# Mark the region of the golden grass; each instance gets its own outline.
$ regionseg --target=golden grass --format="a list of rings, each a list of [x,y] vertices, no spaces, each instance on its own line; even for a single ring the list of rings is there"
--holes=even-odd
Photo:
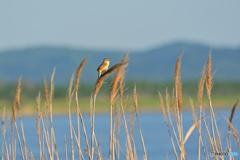
[[[206,88],[208,96],[209,98],[211,94],[212,85],[212,81],[211,68],[211,50],[213,49],[210,49],[207,61],[206,74]]]
[[[76,72],[76,83],[75,88],[76,91],[77,93],[78,89],[80,78],[81,73],[84,66],[88,58],[87,56],[80,64]]]
[[[136,151],[138,147],[135,143],[136,141],[134,125],[134,119],[136,119],[140,135],[140,139],[142,143],[143,159],[147,160],[147,148],[145,147],[144,138],[141,130],[140,121],[138,116],[139,108],[143,108],[151,102],[143,103],[144,99],[138,97],[137,91],[135,86],[133,92],[133,101],[129,102],[128,96],[124,96],[125,84],[124,85],[125,69],[129,63],[128,59],[129,51],[121,61],[112,67],[98,78],[96,82],[93,97],[91,95],[90,104],[85,104],[78,96],[78,89],[82,70],[88,57],[83,60],[76,71],[76,85],[73,87],[74,74],[71,78],[66,98],[69,117],[69,123],[70,137],[64,137],[65,147],[65,158],[68,159],[68,151],[70,148],[71,154],[71,159],[76,159],[75,152],[78,152],[78,159],[84,159],[84,151],[90,160],[97,159],[101,160],[104,158],[101,152],[101,137],[97,140],[94,129],[94,121],[96,104],[99,110],[101,99],[96,103],[96,97],[103,83],[108,77],[112,73],[117,70],[111,84],[110,97],[106,108],[110,109],[109,150],[108,160],[117,160],[122,159],[119,153],[124,152],[125,158],[131,160],[135,160],[139,158]],[[177,60],[175,68],[175,77],[174,75],[175,87],[170,98],[167,87],[165,100],[159,91],[160,108],[167,126],[167,130],[173,147],[175,158],[183,160],[188,159],[185,147],[188,139],[196,128],[198,132],[198,160],[203,159],[209,159],[208,147],[215,152],[223,152],[222,141],[223,137],[220,137],[213,108],[211,90],[213,84],[211,70],[211,51],[210,49],[206,69],[204,68],[201,75],[198,86],[198,93],[195,99],[199,101],[199,115],[196,114],[197,109],[194,105],[194,98],[191,97],[187,99],[182,97],[182,85],[180,79],[181,63],[182,53]],[[3,158],[16,160],[16,153],[19,149],[23,159],[51,159],[61,159],[58,154],[57,145],[53,125],[53,103],[55,67],[51,76],[50,91],[45,77],[44,82],[45,104],[41,108],[41,94],[40,91],[36,99],[36,133],[38,136],[39,158],[35,157],[31,150],[27,148],[21,116],[23,111],[28,109],[20,105],[21,85],[21,77],[19,79],[12,107],[11,125],[12,135],[11,141],[4,138],[8,128],[5,125],[5,106],[1,106],[0,109],[3,108],[2,119],[2,133],[3,138],[2,149]],[[240,144],[238,134],[236,129],[232,124],[233,118],[238,101],[232,107],[230,118],[226,119],[229,133],[227,140],[228,144],[227,148],[229,152],[232,151],[231,144],[231,135],[234,137],[240,150]],[[80,108],[79,98],[82,105],[90,105],[92,131],[91,134],[91,144],[89,144],[86,130]],[[185,101],[189,101],[191,108],[194,123],[187,132],[183,132],[183,120],[182,112]],[[77,114],[77,132],[73,129],[71,116],[74,111],[71,111],[74,94],[75,98]],[[126,140],[125,152],[120,145],[120,130],[121,122],[123,122]],[[87,149],[82,149],[80,144],[80,126],[82,126],[85,138]],[[208,102],[210,114],[206,116],[203,106],[207,98]],[[130,132],[126,117],[126,107],[130,108]],[[223,156],[215,155],[214,159],[224,159]],[[16,120],[19,117],[21,130],[17,125]],[[71,147],[67,147],[67,139],[70,138]],[[202,126],[202,120],[207,133],[203,133]],[[206,117],[210,117],[210,126],[206,122]],[[74,149],[74,142],[77,142],[78,150]],[[204,94],[204,83],[207,91],[207,97]],[[202,142],[205,138],[209,139],[208,143]],[[16,148],[16,139],[18,140],[19,148]],[[202,152],[205,157],[200,157]],[[134,106],[134,111],[130,106]],[[93,151],[95,147],[98,151]],[[166,152],[167,157],[168,159],[168,152]],[[19,132],[19,131],[21,131],[21,138]],[[229,159],[234,158],[230,156]]]
[[[177,102],[178,109],[181,113],[182,107],[182,85],[180,81],[180,73],[181,59],[183,55],[183,53],[182,53],[177,60],[175,68],[175,74],[174,78],[175,84]]]

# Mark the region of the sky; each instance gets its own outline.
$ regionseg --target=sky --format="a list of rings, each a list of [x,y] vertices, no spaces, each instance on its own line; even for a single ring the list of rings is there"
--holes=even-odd
[[[57,46],[64,46],[81,48],[108,49],[141,50],[177,41],[197,42],[219,47],[240,47],[240,0],[203,0],[199,1],[185,0],[172,0],[168,1],[150,0],[146,1],[140,0],[129,0],[114,1],[110,0],[92,1],[70,0],[72,1],[60,0],[46,0],[36,1],[28,0],[14,1],[2,0],[0,3],[0,50],[46,45]]]

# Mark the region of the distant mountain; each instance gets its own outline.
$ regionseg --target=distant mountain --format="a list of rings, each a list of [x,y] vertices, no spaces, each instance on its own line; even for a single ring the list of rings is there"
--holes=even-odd
[[[44,74],[49,81],[54,67],[56,67],[55,82],[57,84],[68,84],[71,76],[75,71],[82,60],[87,56],[90,56],[84,68],[82,76],[82,81],[93,82],[97,79],[97,72],[96,70],[101,63],[103,58],[111,58],[110,66],[111,66],[120,61],[127,51],[111,51],[84,49],[76,49],[64,47],[44,47],[36,47],[4,51],[0,51],[0,81],[16,81],[22,75],[24,81],[31,81],[35,83],[42,83]],[[199,79],[203,67],[206,63],[210,47],[205,45],[190,43],[181,43],[179,42],[142,51],[131,51],[130,56],[130,63],[127,69],[127,78],[130,79],[153,80],[173,80],[175,64],[179,55],[184,51],[184,54],[182,58],[182,72],[181,76],[183,80],[189,79],[194,80]],[[240,80],[240,48],[212,48],[212,61],[213,71],[217,70],[214,79],[235,80]]]

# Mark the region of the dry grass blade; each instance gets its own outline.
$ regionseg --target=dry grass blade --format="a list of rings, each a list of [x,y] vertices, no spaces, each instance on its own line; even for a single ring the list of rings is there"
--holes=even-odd
[[[40,160],[44,159],[42,157],[43,155],[42,154],[41,139],[41,134],[40,125],[41,115],[42,117],[40,109],[41,96],[40,91],[37,98],[36,97],[37,109],[37,117],[36,126],[37,130],[36,128],[38,137],[39,149],[39,154],[40,158],[39,156]]]
[[[98,154],[98,159],[101,160],[103,159],[102,154],[101,156],[100,145],[101,141],[103,133],[103,131],[100,136],[100,137],[97,142]]]
[[[177,143],[179,148],[180,148],[180,146],[178,138],[173,124],[171,119],[170,106],[169,108],[170,101],[169,92],[168,94],[168,90],[166,87],[166,110],[168,118],[170,124],[175,137]],[[176,109],[176,107],[174,111],[176,112],[173,113],[175,120],[177,120],[177,116]],[[163,105],[162,103],[161,105]],[[176,115],[174,115],[175,113]]]
[[[50,133],[51,135],[50,140],[51,138],[51,143],[52,155],[51,153],[52,157],[50,158],[54,159],[54,152],[55,154],[57,159],[59,159],[58,153],[56,145],[56,141],[54,131],[52,120],[52,104],[54,89],[54,85],[53,81],[54,79],[56,67],[55,69],[54,67],[53,72],[51,76],[50,90],[49,99],[49,113],[50,121],[51,133]]]
[[[144,141],[141,129],[139,120],[138,115],[138,110],[137,95],[138,97],[136,90],[136,85],[134,88],[134,95],[133,95],[135,110],[136,116],[139,130],[141,138],[142,145],[144,154],[143,159],[146,160],[147,160],[147,153],[145,147]]]
[[[34,160],[34,157],[32,153],[31,149],[29,149],[31,157],[31,160]]]
[[[133,150],[134,160],[137,159],[136,147],[134,137],[134,119],[133,112],[135,111],[132,111],[132,107],[130,107],[129,116],[130,121],[130,125],[131,139],[133,147]]]
[[[120,114],[121,110],[120,112],[120,107],[117,108],[118,110],[117,114],[118,112],[117,119],[117,159],[120,159],[120,147],[119,143],[120,139],[119,141],[120,135],[121,121],[121,112]]]
[[[232,126],[232,121],[235,111],[236,108],[238,103],[239,99],[238,99],[235,104],[234,104],[232,108],[230,118],[229,116],[228,129],[229,133],[228,134],[228,138],[230,149],[229,147],[229,152],[231,152],[231,142],[230,129],[233,128],[234,129]],[[238,139],[237,134],[234,134],[235,133],[237,133],[233,131],[233,133],[233,135],[238,142],[239,145],[239,143]],[[237,140],[236,138],[237,136]]]
[[[84,66],[89,56],[85,58],[80,64],[76,72],[76,81],[75,90],[77,93],[78,89],[79,83],[81,73]]]
[[[190,102],[191,106],[190,104],[191,108],[192,117],[194,121],[194,123],[197,125],[195,125],[199,131],[198,123],[197,122],[197,118],[194,107],[192,98],[190,97],[189,96]]]
[[[89,148],[88,141],[86,133],[86,131],[84,123],[81,112],[79,107],[78,96],[78,91],[80,78],[82,71],[83,68],[88,58],[87,56],[80,64],[77,70],[76,71],[76,77],[75,94],[75,99],[77,107],[77,123],[78,131],[77,129],[78,138],[77,142],[80,144],[80,127],[79,116],[80,118],[84,132],[86,142],[88,151],[90,154]],[[79,159],[82,155],[82,152],[80,148],[80,146],[79,144],[78,147]],[[72,155],[74,158],[74,154],[72,150]]]
[[[225,120],[227,121],[230,128],[232,130],[231,134],[233,135],[237,142],[239,149],[240,151],[240,144],[239,139],[237,133],[235,129],[228,119]]]
[[[169,126],[167,119],[167,118],[164,106],[163,98],[161,93],[159,92],[158,92],[160,100],[160,104],[162,113],[163,113],[164,119],[166,123],[168,131],[171,141],[174,151],[176,159],[177,160],[178,160],[178,156],[176,150],[173,140],[173,138],[172,138]]]
[[[42,119],[42,124],[43,128],[42,126],[43,130],[44,136],[48,151],[50,158],[52,157],[51,153],[50,144],[49,136],[47,132],[49,131],[46,131],[45,125],[42,117],[41,121]]]
[[[205,78],[205,74],[206,68],[204,67],[202,71],[200,80],[198,84],[198,99],[201,107],[202,103],[202,100],[204,88]]]
[[[234,104],[232,108],[231,113],[229,120],[230,123],[232,123],[233,115],[234,117],[235,110],[239,101],[239,98],[235,104]],[[230,125],[229,127],[229,132],[230,130]]]
[[[205,78],[205,74],[206,70],[205,65],[202,71],[200,80],[198,84],[198,98],[200,106],[200,111],[199,115],[201,118],[202,114],[202,100],[204,88]],[[198,155],[198,159],[200,160],[200,153],[201,151],[200,144],[202,140],[201,133],[202,128],[201,127],[201,122],[200,120],[199,127],[199,131],[198,129],[199,135],[199,139],[198,143],[199,141],[198,153],[199,151]],[[204,153],[204,154],[206,158],[204,147],[202,146]]]
[[[71,78],[68,90],[68,107],[69,121],[70,133],[71,151],[72,155],[71,153],[72,159],[74,159],[74,151],[73,142],[72,129],[71,114],[71,103],[73,95],[72,90],[72,85],[73,83],[74,73]]]
[[[177,60],[175,68],[175,74],[174,78],[175,84],[177,102],[179,112],[181,112],[182,106],[182,85],[180,81],[180,74],[181,60],[183,53],[182,51],[182,53]]]
[[[194,122],[194,123],[189,129],[186,135],[185,136],[183,143],[184,145],[195,128],[196,127],[197,128],[198,127],[198,123],[202,120],[203,117],[201,117],[201,118]]]
[[[130,136],[129,133],[126,119],[125,114],[125,109],[123,104],[123,100],[122,98],[124,97],[120,96],[120,102],[122,113],[124,124],[126,135],[126,153],[127,151],[126,156],[126,157],[128,160],[130,155],[131,159],[134,159],[133,155],[132,148],[130,140]],[[126,106],[127,100],[127,99],[126,97],[125,104]],[[123,87],[122,85],[122,89],[123,91]]]
[[[67,147],[66,134],[65,135],[65,152],[66,156],[65,159],[68,160],[67,151]]]
[[[177,119],[177,114],[176,105],[175,94],[175,90],[173,87],[172,96],[172,106],[171,110],[173,115],[175,119],[176,121]]]
[[[6,159],[9,160],[10,158],[10,157],[7,144],[6,137],[5,139],[6,128],[4,124],[5,118],[5,108],[3,104],[1,107],[2,109],[3,107],[2,120],[2,131],[3,141],[4,141],[2,145],[2,156],[4,152],[4,144],[5,146],[6,151],[5,155]]]
[[[76,142],[77,142],[78,148],[80,148],[79,153],[80,154],[79,159],[83,158],[82,159],[84,160],[84,158],[81,151],[80,142],[78,140],[77,136],[73,127],[71,128],[74,134]],[[72,159],[74,159],[73,157]]]

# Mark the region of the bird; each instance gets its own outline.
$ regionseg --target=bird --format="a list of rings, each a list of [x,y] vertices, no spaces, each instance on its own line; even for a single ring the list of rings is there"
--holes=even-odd
[[[109,67],[110,59],[106,58],[104,60],[103,58],[103,63],[99,66],[97,70],[99,74],[98,77],[100,77],[103,72],[107,71],[108,67]]]

